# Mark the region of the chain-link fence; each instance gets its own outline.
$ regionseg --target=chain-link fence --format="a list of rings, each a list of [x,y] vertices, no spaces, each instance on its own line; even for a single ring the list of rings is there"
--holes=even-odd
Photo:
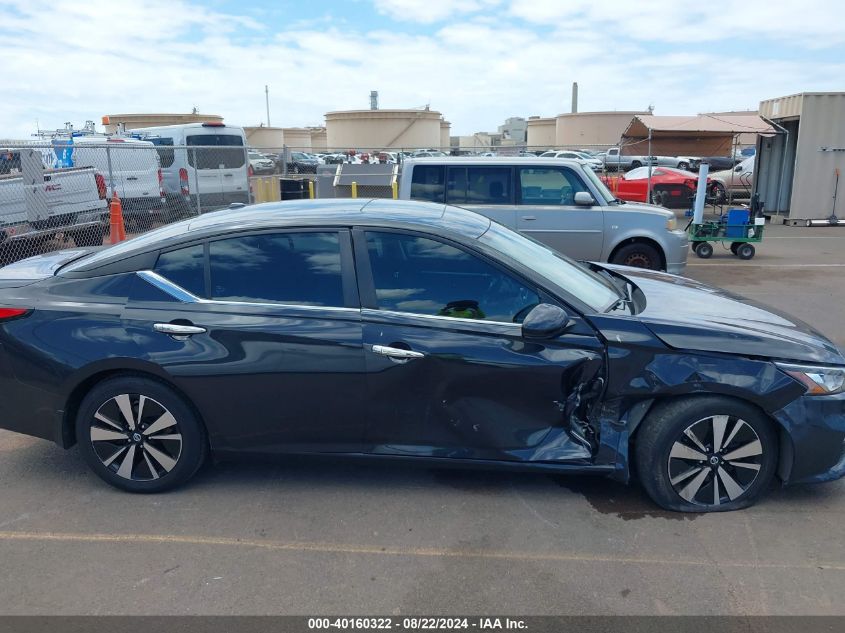
[[[486,146],[431,148],[321,148],[288,147],[256,149],[245,146],[241,137],[207,134],[200,138],[217,144],[175,145],[153,135],[148,138],[87,136],[32,143],[0,142],[0,264],[69,246],[94,246],[113,241],[113,201],[120,200],[122,226],[128,238],[158,226],[222,208],[278,200],[345,197],[396,198],[403,165],[409,159],[429,157],[551,157],[582,161],[593,169],[615,194],[624,171],[645,166],[693,167],[682,157],[617,157],[609,146],[560,146],[554,147]]]

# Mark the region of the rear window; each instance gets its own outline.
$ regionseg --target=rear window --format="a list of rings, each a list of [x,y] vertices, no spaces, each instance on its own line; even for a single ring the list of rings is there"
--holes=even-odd
[[[174,143],[172,138],[153,138],[149,139],[157,148],[162,168],[167,168],[171,167],[174,161],[174,149],[167,149],[172,147]]]
[[[202,146],[188,150],[188,161],[190,165],[200,170],[219,169],[231,169],[243,167],[245,163],[245,154],[243,148],[243,139],[240,135],[219,133],[221,134],[200,134],[188,136],[186,142],[188,146]]]

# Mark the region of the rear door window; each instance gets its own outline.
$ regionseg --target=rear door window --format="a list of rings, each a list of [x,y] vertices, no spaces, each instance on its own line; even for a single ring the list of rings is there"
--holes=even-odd
[[[217,169],[231,169],[243,167],[245,163],[245,153],[243,147],[243,139],[240,135],[219,133],[199,134],[187,136],[186,140],[187,146],[201,146],[196,149],[188,149],[188,161],[190,165],[200,170]]]
[[[448,171],[447,196],[449,204],[465,204],[486,205],[513,204],[512,171],[511,167],[488,167],[450,167]]]
[[[344,307],[339,235],[335,232],[282,232],[281,233],[250,235],[214,241],[209,244],[209,261],[212,299],[257,303],[276,303],[300,305]]]

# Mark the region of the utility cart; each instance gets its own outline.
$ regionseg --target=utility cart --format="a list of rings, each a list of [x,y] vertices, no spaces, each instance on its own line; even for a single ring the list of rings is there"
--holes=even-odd
[[[749,260],[753,258],[756,251],[754,244],[762,241],[764,233],[765,221],[759,201],[755,195],[750,208],[731,208],[721,214],[718,219],[696,223],[692,220],[687,228],[689,238],[693,252],[699,257],[705,259],[710,258],[714,251],[713,243],[729,244],[730,251],[740,259]]]

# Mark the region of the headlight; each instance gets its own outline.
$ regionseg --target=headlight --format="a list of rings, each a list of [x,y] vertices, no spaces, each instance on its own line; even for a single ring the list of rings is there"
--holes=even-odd
[[[827,395],[839,393],[845,390],[845,367],[810,366],[781,363],[775,363],[777,367],[803,384],[807,389],[807,395]]]
[[[677,227],[677,221],[675,217],[674,217],[667,219],[666,228],[669,231],[674,231]]]

